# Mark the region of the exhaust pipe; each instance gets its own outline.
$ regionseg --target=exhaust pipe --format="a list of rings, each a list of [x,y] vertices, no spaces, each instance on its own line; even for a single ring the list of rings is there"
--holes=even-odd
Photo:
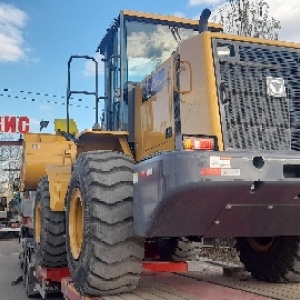
[[[200,34],[205,31],[208,31],[208,20],[211,14],[211,10],[207,9],[204,9],[201,14],[200,16],[199,25],[199,32]]]

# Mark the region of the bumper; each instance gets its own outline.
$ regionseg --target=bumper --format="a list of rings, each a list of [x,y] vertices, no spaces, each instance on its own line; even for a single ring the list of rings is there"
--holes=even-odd
[[[145,237],[199,236],[213,238],[220,238],[250,236],[300,235],[300,155],[297,159],[297,152],[273,153],[263,152],[193,152],[176,151],[164,153],[158,156],[135,165],[134,176],[134,207],[135,229],[137,235]]]

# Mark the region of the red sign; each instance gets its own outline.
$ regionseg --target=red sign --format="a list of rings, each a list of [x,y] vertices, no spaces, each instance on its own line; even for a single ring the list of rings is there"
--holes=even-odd
[[[202,168],[200,173],[201,173],[202,176],[221,176],[221,169],[219,168]]]
[[[0,116],[0,132],[11,133],[25,133],[29,132],[29,118],[25,116],[19,116],[21,117],[13,116]]]

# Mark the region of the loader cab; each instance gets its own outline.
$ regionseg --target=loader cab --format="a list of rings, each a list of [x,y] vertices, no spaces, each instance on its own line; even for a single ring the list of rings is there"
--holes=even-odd
[[[97,50],[103,57],[105,68],[105,109],[104,124],[106,130],[121,130],[129,132],[129,143],[134,143],[134,107],[131,95],[134,91],[135,83],[140,82],[163,62],[171,56],[172,52],[177,49],[180,42],[198,34],[199,34],[199,21],[181,18],[173,16],[165,16],[125,10],[120,12],[120,15],[113,21],[106,34],[100,43]],[[222,25],[214,23],[209,23],[209,30],[219,32],[222,30]]]

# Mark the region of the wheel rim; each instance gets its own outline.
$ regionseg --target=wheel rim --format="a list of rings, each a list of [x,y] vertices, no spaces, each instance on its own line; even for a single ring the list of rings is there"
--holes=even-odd
[[[248,238],[247,240],[252,249],[256,251],[263,252],[268,251],[271,247],[274,241],[274,237],[267,237],[263,238]]]
[[[40,202],[37,202],[35,210],[35,242],[39,244],[41,240],[41,206]]]
[[[69,216],[69,234],[71,254],[75,260],[79,259],[81,252],[83,237],[83,217],[82,198],[80,190],[77,188],[75,189],[74,189],[71,196]]]

